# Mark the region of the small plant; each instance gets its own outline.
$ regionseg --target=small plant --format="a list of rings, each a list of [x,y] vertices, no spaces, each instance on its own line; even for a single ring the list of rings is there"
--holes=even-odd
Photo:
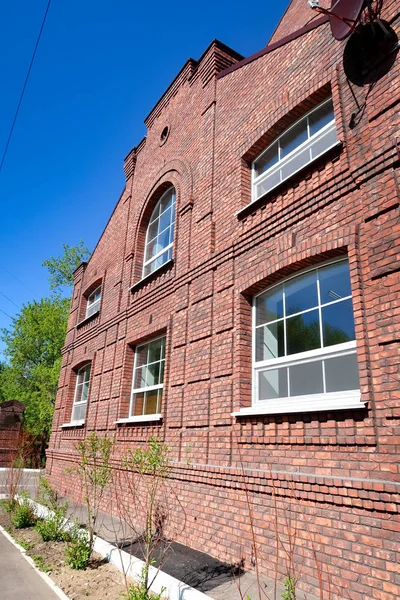
[[[41,536],[44,541],[67,541],[69,536],[65,529],[68,503],[61,501],[57,492],[51,486],[47,479],[43,477],[40,479],[38,501],[50,510],[47,516],[37,521],[35,528]]]
[[[105,490],[112,480],[111,455],[114,443],[112,439],[105,437],[98,436],[95,431],[77,444],[76,448],[79,455],[79,466],[72,470],[80,479],[83,485],[84,499],[87,512],[87,522],[89,555],[87,559],[87,563],[90,558],[93,548],[98,515]],[[84,544],[75,540],[71,543],[77,544],[76,552],[84,554],[83,548]]]
[[[165,588],[162,588],[161,592],[158,594],[151,593],[148,588],[146,583],[148,580],[148,567],[144,566],[141,574],[140,581],[136,583],[129,585],[126,593],[122,594],[122,598],[125,600],[161,600],[162,596],[165,591]]]
[[[34,546],[34,544],[33,543],[23,539],[16,539],[17,543],[26,551],[27,551],[31,550]]]
[[[290,575],[286,577],[284,581],[284,585],[285,589],[281,596],[283,600],[296,600],[296,585],[297,581],[295,577],[292,575]]]
[[[68,545],[65,551],[65,558],[67,563],[72,569],[79,570],[86,570],[89,562],[92,550],[90,540],[86,532],[82,530],[75,530],[71,535],[72,540]]]
[[[50,566],[45,563],[41,555],[33,555],[32,558],[38,568],[46,573],[48,573],[52,570]]]
[[[30,500],[29,496],[24,494],[21,499],[20,503],[16,506],[13,513],[11,517],[11,521],[15,528],[17,529],[30,527],[34,525],[36,521],[36,517],[33,506]]]

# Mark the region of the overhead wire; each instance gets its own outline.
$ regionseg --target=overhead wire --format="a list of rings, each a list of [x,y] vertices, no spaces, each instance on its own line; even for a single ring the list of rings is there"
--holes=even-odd
[[[39,32],[33,52],[31,59],[20,96],[14,116],[10,130],[0,164],[0,174],[2,169],[8,150],[20,109],[27,85],[36,54],[39,44],[44,27],[52,0],[48,0],[48,1],[44,15]]]
[[[20,306],[9,297],[7,295],[0,291],[0,295],[1,295],[14,305],[18,308],[20,308]]]
[[[1,309],[0,308],[0,312],[7,316],[9,318],[13,320],[15,318],[11,316],[7,313]]]
[[[1,270],[2,269],[17,281],[26,289],[28,289],[32,294],[36,294],[35,293],[27,284],[14,274],[4,267],[5,266],[0,265]]]

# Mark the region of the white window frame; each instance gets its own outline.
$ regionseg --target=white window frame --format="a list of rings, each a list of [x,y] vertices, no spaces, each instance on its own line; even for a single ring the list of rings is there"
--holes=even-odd
[[[81,368],[77,371],[75,389],[74,397],[74,401],[72,409],[71,421],[71,425],[73,424],[78,425],[83,424],[86,416],[87,405],[89,398],[90,383],[91,369],[91,363],[88,363]],[[84,417],[79,419],[75,418],[75,411],[83,406],[85,406]],[[88,373],[87,379],[84,375],[83,381],[79,383],[79,377],[81,373]],[[84,388],[86,388],[86,400],[81,400],[84,395]]]
[[[157,412],[155,413],[136,415],[133,414],[135,398],[136,393],[141,393],[158,390],[163,390],[164,385],[166,346],[166,336],[162,335],[152,339],[147,342],[136,347],[135,352],[132,381],[132,386],[130,398],[129,415],[127,419],[121,419],[117,422],[142,421],[149,421],[161,419],[161,407],[157,399]],[[137,362],[140,349],[160,339],[164,339],[164,358],[162,358],[158,361],[153,361],[156,362],[163,363],[163,379],[162,383],[150,386],[146,386],[137,388],[134,387],[135,383],[135,375],[137,367]],[[146,365],[151,364],[155,364],[153,363],[146,363]]]
[[[361,402],[360,389],[306,395],[302,396],[291,396],[266,400],[260,400],[258,396],[258,378],[259,372],[284,366],[290,366],[330,358],[356,354],[356,340],[286,356],[256,362],[256,298],[273,288],[314,270],[341,262],[347,261],[346,257],[327,261],[294,274],[265,289],[253,297],[252,312],[252,407],[244,408],[232,415],[237,416],[244,416],[254,414],[277,414],[363,408],[366,402]],[[328,304],[324,303],[324,307],[353,297],[349,296],[340,300],[334,300]],[[325,386],[325,372],[323,368],[324,388]],[[321,310],[321,304],[319,300],[318,309]],[[321,317],[319,326],[322,327]],[[309,310],[299,313],[303,314]],[[291,314],[290,317],[296,316]]]
[[[285,177],[282,176],[282,169],[298,154],[307,149],[312,149],[313,145],[325,136],[329,135],[332,131],[336,131],[335,117],[328,123],[314,134],[310,136],[309,116],[327,104],[332,102],[332,97],[330,97],[300,118],[288,128],[260,153],[252,163],[252,202],[254,202],[277,187],[282,183],[306,167],[318,158],[340,143],[337,139],[317,155],[313,156],[309,161],[298,168]],[[280,148],[279,143],[280,139],[304,120],[307,120],[307,127],[308,139],[300,144],[286,156],[282,159],[279,158],[277,163],[259,175],[256,175],[256,162],[276,144],[278,144],[278,151],[280,157]],[[280,181],[267,190],[257,195],[257,186],[270,176],[279,171],[280,173]]]
[[[93,315],[100,311],[101,293],[101,284],[94,291],[89,294],[87,298],[86,311],[85,318],[88,318]]]
[[[174,242],[175,230],[175,224],[176,216],[175,212],[176,206],[176,190],[172,185],[164,192],[154,208],[151,215],[147,226],[144,253],[142,272],[142,277],[143,279],[159,269],[170,260],[172,259],[172,250]],[[174,228],[172,239],[172,241],[154,255],[147,257],[147,253],[149,244],[152,240],[148,240],[150,227],[154,220],[153,217],[164,197],[171,192],[172,190],[173,200],[171,210],[173,213],[173,218],[168,226],[163,230],[156,235],[158,235],[167,229]],[[146,268],[154,262],[166,252],[169,256],[163,264],[158,266],[146,273]],[[159,219],[163,213],[161,213],[157,218]]]

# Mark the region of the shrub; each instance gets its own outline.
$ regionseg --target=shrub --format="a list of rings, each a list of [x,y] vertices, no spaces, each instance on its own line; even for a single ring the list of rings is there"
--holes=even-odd
[[[59,509],[51,514],[51,512],[46,518],[40,519],[36,522],[35,528],[45,542],[50,541],[65,541],[68,535],[64,528],[65,526],[66,511],[63,509]]]
[[[128,591],[121,596],[126,600],[161,600],[162,596],[165,591],[164,587],[159,594],[154,594],[150,592],[147,586],[148,576],[148,567],[144,566],[141,574],[140,581],[136,583],[128,585]]]
[[[24,496],[21,500],[19,504],[15,507],[14,511],[11,517],[11,521],[13,525],[17,528],[26,528],[31,526],[35,524],[36,518],[33,506],[28,496]]]
[[[68,545],[65,552],[65,556],[68,566],[76,570],[86,570],[88,565],[91,553],[91,543],[86,532],[75,528],[70,534],[72,540]]]

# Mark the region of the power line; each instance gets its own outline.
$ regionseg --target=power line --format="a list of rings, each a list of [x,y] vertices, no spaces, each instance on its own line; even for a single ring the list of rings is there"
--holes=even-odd
[[[48,2],[42,22],[31,59],[18,104],[16,110],[11,127],[6,144],[0,165],[0,173],[1,173],[4,162],[8,149],[12,136],[15,125],[28,81],[30,74],[34,61],[41,37],[42,33],[47,17],[51,2],[51,0],[48,0]]]
[[[21,284],[24,288],[29,290],[31,293],[35,295],[35,292],[25,283],[19,278],[3,266],[1,264],[0,267],[1,268],[12,277]]]
[[[9,318],[13,320],[13,317],[11,316],[7,313],[1,309],[0,308],[0,312],[7,316]]]
[[[18,308],[19,308],[21,307],[10,298],[7,295],[0,291],[0,294],[10,302],[16,306]]]

